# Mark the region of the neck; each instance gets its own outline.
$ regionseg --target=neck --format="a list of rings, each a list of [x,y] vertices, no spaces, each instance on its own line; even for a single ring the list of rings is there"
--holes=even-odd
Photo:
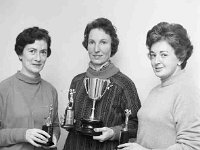
[[[90,61],[89,65],[93,70],[98,71],[99,71],[103,68],[108,66],[111,62],[110,60],[106,61],[104,64],[100,65],[96,65],[91,62]]]
[[[31,78],[38,78],[36,77],[40,76],[38,72],[38,74],[30,73],[27,72],[22,69],[21,70],[20,72],[25,75]]]
[[[174,72],[173,71],[173,75],[172,73],[171,75],[167,77],[162,79],[161,77],[161,82],[165,82],[165,81],[169,80],[180,73],[182,70],[180,69],[182,68],[178,66]]]

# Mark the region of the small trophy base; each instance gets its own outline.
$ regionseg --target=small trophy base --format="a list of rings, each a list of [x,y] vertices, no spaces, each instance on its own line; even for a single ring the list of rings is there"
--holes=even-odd
[[[62,128],[66,130],[69,130],[74,128],[74,125],[61,125]]]
[[[103,127],[103,122],[100,120],[83,119],[81,119],[82,126],[81,133],[88,136],[98,136],[102,134],[101,132],[96,132],[95,133],[94,128],[99,128]]]
[[[52,138],[53,128],[54,127],[50,126],[43,125],[42,128],[42,130],[46,132],[51,136],[48,140],[48,142],[44,144],[45,143],[37,143],[43,146],[51,146],[55,144],[53,143]]]
[[[119,144],[122,144],[130,142],[129,141],[129,132],[127,131],[121,131],[120,135],[120,139]]]

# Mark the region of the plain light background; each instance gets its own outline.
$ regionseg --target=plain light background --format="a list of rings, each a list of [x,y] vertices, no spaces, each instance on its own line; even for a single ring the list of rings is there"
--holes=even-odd
[[[166,21],[170,23],[178,23],[183,25],[187,30],[194,47],[194,52],[192,56],[189,60],[186,69],[188,74],[200,85],[200,0],[33,0],[0,0],[0,60],[0,81],[12,75],[21,69],[21,64],[14,50],[14,46],[16,37],[21,31],[28,27],[37,26],[47,29],[52,38],[52,55],[48,58],[45,66],[41,74],[43,78],[53,84],[58,91],[59,99],[59,114],[63,115],[68,101],[67,96],[68,89],[71,81],[74,76],[87,70],[89,60],[87,52],[82,46],[83,34],[86,24],[99,17],[105,17],[111,20],[116,27],[120,42],[118,53],[112,59],[115,65],[124,73],[132,79],[136,85],[142,104],[151,88],[158,84],[160,81],[154,74],[147,56],[148,51],[145,45],[146,35],[147,31],[159,22]],[[58,149],[61,150],[68,133],[62,129],[62,133],[58,145]]]

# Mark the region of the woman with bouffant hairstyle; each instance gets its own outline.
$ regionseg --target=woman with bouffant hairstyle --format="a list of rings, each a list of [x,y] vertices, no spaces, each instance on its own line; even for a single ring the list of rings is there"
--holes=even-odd
[[[150,150],[154,149],[159,150],[199,150],[200,148],[200,94],[199,90],[195,84],[185,73],[187,61],[190,57],[193,51],[193,47],[188,36],[186,29],[182,25],[173,23],[161,22],[148,31],[147,35],[146,44],[149,51],[148,55],[155,75],[161,80],[161,84],[158,85],[151,90],[147,98],[138,113],[138,130],[136,143],[128,143],[117,146],[123,150]]]

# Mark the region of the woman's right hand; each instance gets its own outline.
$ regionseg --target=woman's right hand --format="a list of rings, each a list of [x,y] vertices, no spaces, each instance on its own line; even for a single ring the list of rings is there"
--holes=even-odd
[[[44,143],[44,144],[48,142],[48,138],[50,138],[50,135],[46,132],[40,129],[33,128],[35,129],[28,129],[26,132],[25,139],[26,137],[27,142],[28,142],[34,146],[36,147],[40,147],[42,146],[38,143]]]

